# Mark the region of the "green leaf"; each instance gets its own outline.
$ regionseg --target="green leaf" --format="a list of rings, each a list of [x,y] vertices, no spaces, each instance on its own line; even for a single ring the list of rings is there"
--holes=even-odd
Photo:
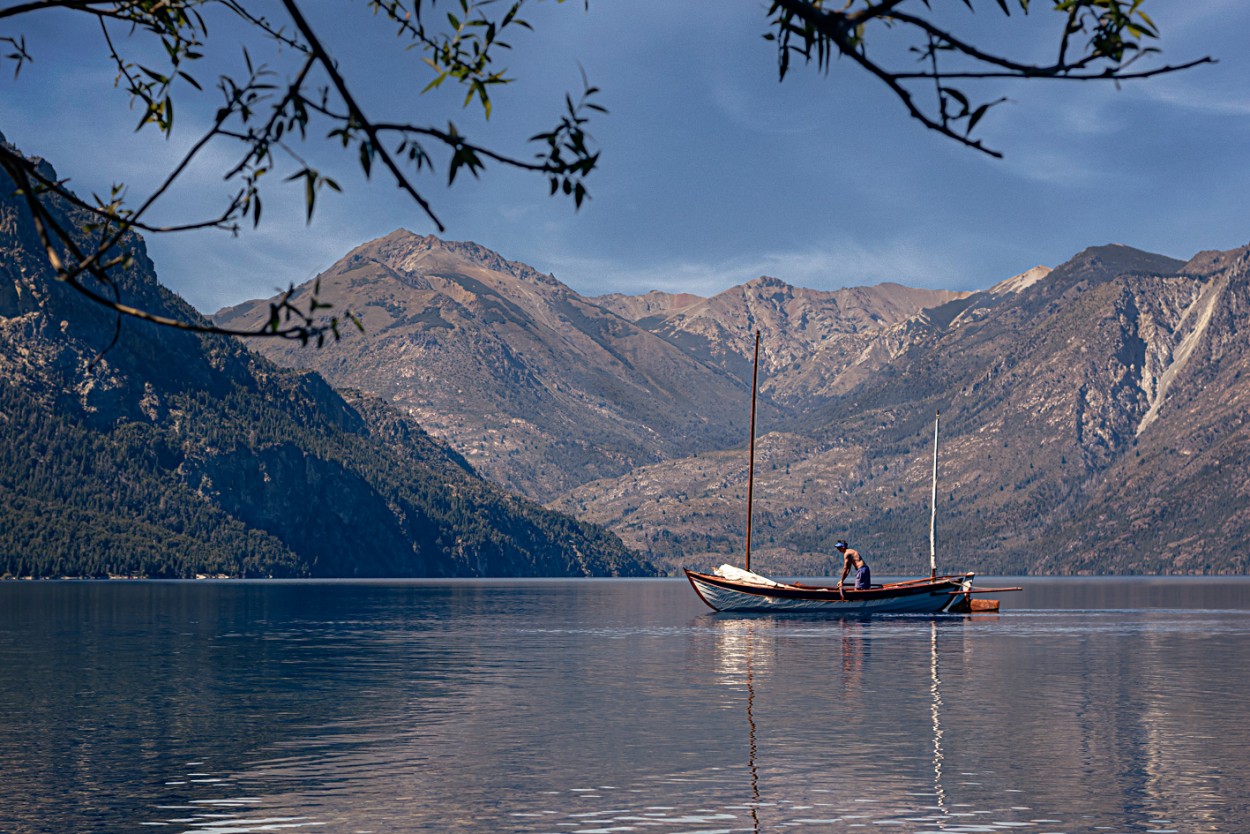
[[[951,97],[961,104],[964,113],[968,112],[969,107],[969,101],[965,95],[958,89],[946,87],[942,87],[941,90],[942,93]]]
[[[981,105],[973,112],[969,118],[967,129],[967,133],[971,133],[977,124],[988,110],[990,106],[988,103]]]

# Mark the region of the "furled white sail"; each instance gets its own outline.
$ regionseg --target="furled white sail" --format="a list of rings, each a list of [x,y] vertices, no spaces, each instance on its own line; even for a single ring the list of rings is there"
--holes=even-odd
[[[777,587],[781,584],[758,574],[727,564],[723,564],[713,572],[723,578],[739,582],[763,586],[770,586]]]

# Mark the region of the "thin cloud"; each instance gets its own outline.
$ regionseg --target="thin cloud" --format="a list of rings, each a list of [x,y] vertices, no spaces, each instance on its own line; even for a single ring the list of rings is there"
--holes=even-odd
[[[1089,162],[1079,148],[1074,148],[1069,152],[1063,152],[1041,144],[1028,149],[1017,148],[1006,164],[1008,170],[1017,178],[1035,183],[1066,188],[1087,188],[1095,186],[1100,182],[1109,183],[1115,179],[1119,172],[1098,167]]]
[[[710,296],[764,275],[781,279],[794,286],[826,290],[874,284],[890,281],[916,286],[948,285],[957,278],[945,271],[936,269],[932,255],[911,244],[893,244],[874,249],[852,242],[844,242],[825,249],[768,253],[706,261],[678,260],[648,265],[641,268],[623,268],[618,261],[563,256],[549,257],[547,261],[558,278],[580,292],[594,296],[612,293],[639,294],[652,290],[675,293],[684,292]]]
[[[1250,116],[1250,99],[1239,91],[1222,94],[1206,86],[1176,82],[1168,84],[1156,83],[1142,88],[1141,96],[1150,100],[1184,110],[1210,115],[1239,117]]]
[[[817,126],[816,120],[809,118],[795,118],[794,107],[786,106],[780,107],[762,102],[742,85],[719,79],[711,83],[709,88],[712,104],[725,118],[737,127],[760,134],[774,136],[793,136],[809,132]]]

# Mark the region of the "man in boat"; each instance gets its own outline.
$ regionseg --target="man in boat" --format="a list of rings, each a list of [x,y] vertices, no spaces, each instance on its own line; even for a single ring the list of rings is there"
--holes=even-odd
[[[844,599],[843,583],[851,569],[855,568],[855,589],[860,590],[871,588],[871,575],[869,567],[858,551],[849,547],[848,542],[840,539],[834,546],[844,557],[844,563],[839,582],[839,590]]]

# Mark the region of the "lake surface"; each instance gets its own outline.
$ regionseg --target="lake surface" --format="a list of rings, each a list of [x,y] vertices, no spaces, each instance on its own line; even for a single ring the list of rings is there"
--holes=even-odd
[[[702,833],[709,832],[1247,832],[1250,823],[1250,579],[1024,580],[1026,592],[1004,596],[1001,615],[886,618],[846,622],[805,616],[739,617],[712,614],[679,580],[338,583],[195,582],[0,583],[0,832],[346,832]]]

